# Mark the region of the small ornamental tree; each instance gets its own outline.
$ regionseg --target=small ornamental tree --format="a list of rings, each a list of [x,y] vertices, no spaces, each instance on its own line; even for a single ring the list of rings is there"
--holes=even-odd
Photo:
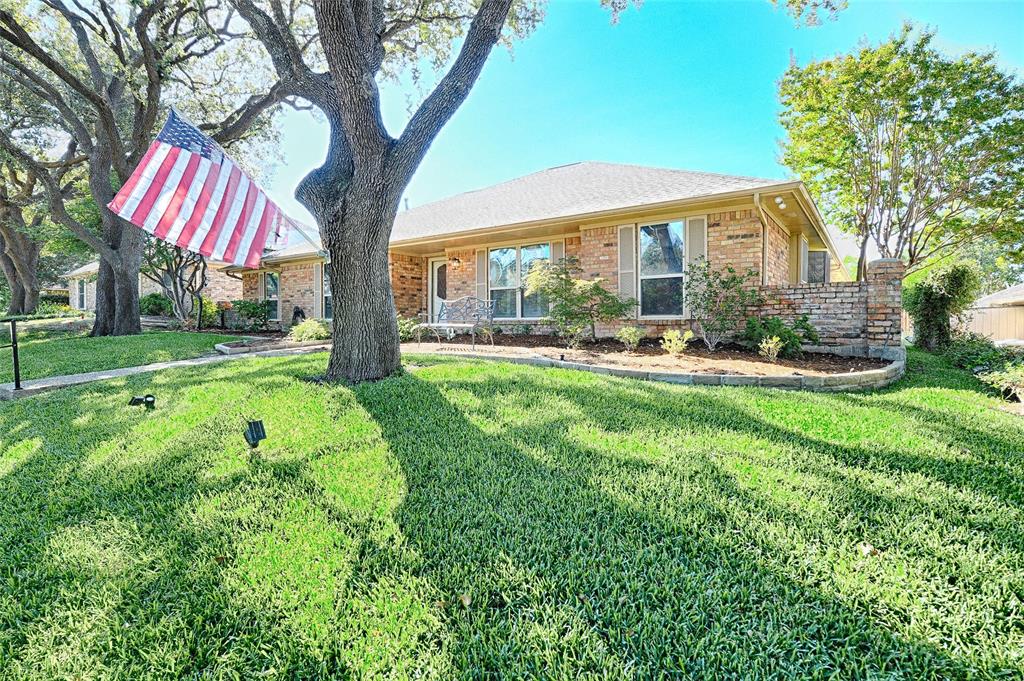
[[[538,294],[550,303],[549,319],[571,346],[575,345],[588,329],[591,339],[596,338],[596,325],[600,322],[609,322],[625,318],[638,303],[633,299],[622,299],[603,287],[604,279],[586,279],[581,277],[583,271],[576,257],[568,257],[556,263],[542,262],[533,265],[525,278],[525,295]]]
[[[949,346],[951,338],[951,317],[962,315],[972,303],[980,288],[980,276],[976,267],[971,264],[959,263],[954,265],[931,272],[924,280],[906,287],[903,293],[903,304],[914,323],[915,345],[931,351]]]
[[[710,351],[714,351],[723,340],[737,332],[740,325],[747,316],[747,310],[761,303],[761,296],[753,285],[758,275],[755,270],[749,269],[742,274],[729,264],[723,269],[715,269],[707,259],[701,258],[690,265],[684,286],[685,299],[689,307],[691,318],[695,320],[702,338]]]

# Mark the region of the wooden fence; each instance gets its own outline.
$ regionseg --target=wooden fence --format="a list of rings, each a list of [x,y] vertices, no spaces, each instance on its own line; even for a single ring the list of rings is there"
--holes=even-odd
[[[971,308],[968,312],[970,320],[966,327],[970,331],[987,336],[996,341],[1005,340],[1019,340],[1024,341],[1024,305],[1013,305],[1011,306],[998,306]]]

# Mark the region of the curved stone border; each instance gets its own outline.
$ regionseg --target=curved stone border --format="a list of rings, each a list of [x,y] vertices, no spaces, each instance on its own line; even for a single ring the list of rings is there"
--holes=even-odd
[[[322,346],[325,348],[330,348],[330,341],[316,340],[312,341],[292,342],[285,341],[270,343],[240,346],[233,347],[226,343],[217,344],[213,347],[218,353],[226,355],[232,355],[277,350],[281,350]],[[260,337],[248,337],[257,339]]]
[[[837,392],[883,388],[898,380],[905,374],[905,360],[896,360],[883,368],[864,371],[818,376],[789,375],[785,376],[754,376],[748,375],[660,372],[556,360],[540,356],[511,356],[453,351],[435,352],[428,351],[412,354],[427,354],[559,368],[589,372],[599,374],[685,385],[754,386],[820,392]]]

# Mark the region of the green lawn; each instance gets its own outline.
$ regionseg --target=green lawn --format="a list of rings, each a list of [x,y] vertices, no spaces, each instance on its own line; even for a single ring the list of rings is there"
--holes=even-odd
[[[19,325],[19,351],[22,380],[111,369],[200,356],[213,352],[214,345],[236,338],[217,334],[160,331],[148,332],[137,336],[92,338],[87,336],[88,326],[79,321],[59,322],[48,320],[44,323]],[[0,383],[14,381],[11,349],[0,349]],[[9,326],[0,323],[0,346],[10,343]]]
[[[323,368],[324,355],[243,361],[86,386],[0,405],[0,677],[21,678],[553,677],[558,678],[1021,678],[1024,665],[1024,426],[971,378],[937,358],[914,353],[907,379],[883,392],[848,395],[819,395],[755,389],[668,386],[559,370],[412,356],[407,375],[356,388],[324,387],[301,380]],[[241,437],[244,418],[263,417],[269,437],[251,459]],[[129,394],[156,393],[157,411],[125,407]]]

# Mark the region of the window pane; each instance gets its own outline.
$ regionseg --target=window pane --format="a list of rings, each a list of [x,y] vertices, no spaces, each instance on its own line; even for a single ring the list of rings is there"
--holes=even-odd
[[[494,318],[514,318],[516,315],[516,296],[518,289],[491,290],[491,299],[495,302],[494,313]]]
[[[264,302],[266,302],[268,313],[268,319],[274,320],[278,319],[278,300],[268,300]]]
[[[808,272],[807,279],[809,283],[825,283],[826,269],[828,266],[828,252],[824,251],[814,251],[809,253],[808,268]]]
[[[671,222],[666,224],[643,226],[640,230],[640,275],[676,274],[683,272],[684,253],[683,244],[683,222]]]
[[[323,267],[323,277],[322,288],[324,296],[323,301],[323,319],[331,319],[333,315],[332,304],[332,292],[330,287],[329,274],[326,264]]]
[[[528,296],[523,292],[521,304],[522,310],[522,317],[527,318],[538,318],[546,316],[549,311],[549,306],[546,298],[537,293]]]
[[[324,300],[324,319],[333,319],[332,301],[332,296],[327,296]]]
[[[265,298],[277,298],[279,289],[278,282],[278,275],[273,273],[266,273],[265,278]]]
[[[677,316],[682,314],[683,308],[683,277],[666,278],[641,280],[641,314],[645,316]]]
[[[539,244],[537,245],[525,246],[521,248],[521,256],[522,272],[525,279],[526,272],[529,272],[531,266],[542,260],[550,260],[550,244]]]
[[[517,286],[516,273],[516,249],[512,248],[493,249],[489,253],[489,283],[492,288],[512,287]]]

